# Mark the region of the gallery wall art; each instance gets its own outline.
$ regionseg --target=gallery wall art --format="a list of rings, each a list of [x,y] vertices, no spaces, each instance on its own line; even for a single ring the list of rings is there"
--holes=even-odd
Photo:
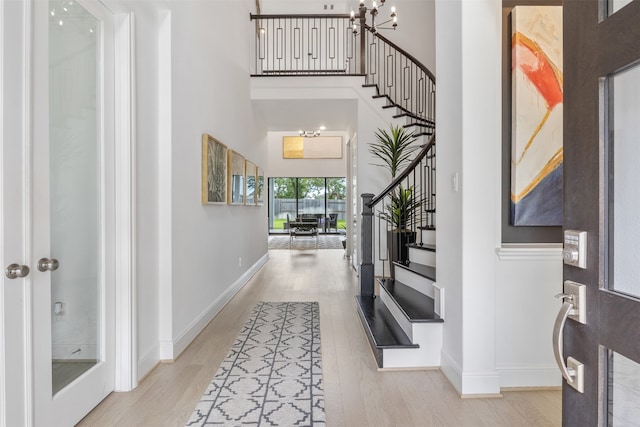
[[[343,145],[341,136],[323,136],[312,138],[308,138],[300,136],[285,136],[283,139],[283,159],[339,159],[343,157]]]
[[[257,168],[255,164],[248,160],[245,160],[245,197],[247,205],[256,205],[256,178]]]
[[[227,147],[210,135],[203,133],[202,140],[202,204],[227,204]]]
[[[516,6],[512,12],[512,146],[511,169],[511,214],[512,224],[518,226],[562,226],[563,105],[562,6]]]
[[[244,169],[245,165],[245,160],[243,156],[237,152],[230,150],[228,151],[229,161],[229,187],[228,191],[230,197],[229,204],[234,205],[243,205],[245,202],[245,186],[244,181],[245,177],[245,173]]]

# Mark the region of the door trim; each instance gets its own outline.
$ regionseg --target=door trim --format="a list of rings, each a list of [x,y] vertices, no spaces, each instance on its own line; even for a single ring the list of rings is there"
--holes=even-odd
[[[4,236],[4,162],[1,160],[5,158],[4,153],[5,140],[4,139],[4,31],[0,31],[0,237],[0,260],[4,263],[5,259],[4,252],[4,244],[2,244]],[[5,336],[4,289],[0,289],[0,427],[6,427],[6,399],[5,348]],[[4,12],[5,2],[0,2],[0,23],[4,29],[5,16]],[[2,282],[6,284],[3,277]]]
[[[136,214],[135,203],[137,199],[136,190],[135,95],[134,37],[135,25],[134,14],[114,14],[115,50],[115,178],[115,203],[116,207],[115,242],[116,253],[115,292],[116,303],[115,324],[115,391],[129,391],[137,387],[137,363],[136,300],[135,296],[136,286]]]

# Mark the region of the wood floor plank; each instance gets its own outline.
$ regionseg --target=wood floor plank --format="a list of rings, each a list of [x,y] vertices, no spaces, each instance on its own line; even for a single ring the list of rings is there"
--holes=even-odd
[[[272,250],[267,263],[212,321],[174,363],[160,363],[132,392],[111,394],[80,423],[80,427],[143,426],[182,427],[227,353],[255,304],[261,301],[319,301],[326,417],[328,427],[400,426],[405,427],[442,426],[446,427],[509,426],[561,426],[561,391],[531,391],[505,392],[502,399],[461,399],[440,371],[392,372],[379,372],[356,311],[354,296],[358,288],[358,279],[341,250],[320,250],[298,251]]]

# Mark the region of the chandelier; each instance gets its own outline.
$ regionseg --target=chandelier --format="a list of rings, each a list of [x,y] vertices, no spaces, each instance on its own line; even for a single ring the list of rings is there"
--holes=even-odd
[[[371,8],[368,13],[371,15],[371,25],[369,25],[369,29],[372,33],[376,33],[380,29],[391,29],[395,30],[397,26],[397,15],[395,6],[391,7],[390,19],[376,24],[376,18],[378,14],[378,10],[384,6],[386,0],[380,0],[380,4],[379,6],[375,0],[373,0]],[[357,27],[366,24],[366,15],[367,9],[364,3],[364,0],[360,0],[359,9],[359,15],[358,19],[353,9],[350,14],[350,23],[352,27],[354,36],[358,34]],[[384,25],[388,24],[391,23],[391,26],[384,27]]]
[[[307,138],[317,137],[320,136],[320,130],[310,131],[299,130],[299,136]]]

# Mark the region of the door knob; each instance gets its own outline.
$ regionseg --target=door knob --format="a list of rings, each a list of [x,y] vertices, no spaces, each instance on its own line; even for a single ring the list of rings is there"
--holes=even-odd
[[[16,263],[8,265],[5,271],[6,277],[10,279],[22,278],[27,276],[30,271],[29,267],[25,265],[15,264]]]
[[[37,265],[37,269],[42,272],[49,271],[53,271],[57,270],[59,266],[59,262],[58,260],[54,258],[50,259],[46,258],[43,258],[38,261]]]
[[[555,358],[562,375],[569,385],[581,393],[584,393],[584,365],[580,362],[572,357],[568,357],[566,364],[563,354],[563,331],[567,318],[574,307],[571,302],[563,302],[562,306],[556,318],[553,330],[553,349]],[[560,294],[559,297],[569,297],[565,294]]]

